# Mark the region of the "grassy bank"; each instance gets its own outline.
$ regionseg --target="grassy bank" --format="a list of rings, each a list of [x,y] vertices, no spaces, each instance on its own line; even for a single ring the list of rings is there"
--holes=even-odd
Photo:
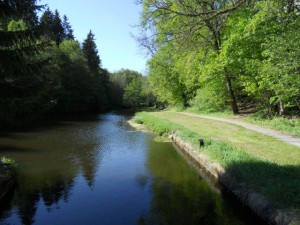
[[[166,135],[172,132],[176,132],[178,136],[187,142],[192,144],[194,148],[209,156],[210,160],[220,164],[240,182],[244,182],[251,188],[257,192],[262,194],[274,203],[278,208],[290,208],[299,212],[300,208],[300,148],[290,146],[267,136],[261,135],[237,126],[214,121],[210,121],[198,118],[194,118],[169,112],[153,112],[151,113],[138,113],[135,118],[135,122],[143,124],[160,135]],[[205,139],[205,147],[200,149],[197,144],[199,138]]]

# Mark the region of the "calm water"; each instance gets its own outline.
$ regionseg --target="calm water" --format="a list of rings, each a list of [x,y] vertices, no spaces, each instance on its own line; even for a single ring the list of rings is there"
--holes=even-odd
[[[90,224],[113,225],[176,225],[217,224],[224,225],[245,224],[245,220],[238,217],[236,212],[222,199],[218,193],[209,186],[174,148],[171,143],[162,143],[154,141],[151,135],[135,131],[126,124],[126,117],[121,115],[107,114],[93,119],[58,123],[50,127],[23,132],[2,134],[0,138],[0,154],[14,158],[18,164],[17,187],[5,203],[1,203],[0,216],[0,224],[36,224],[47,225],[66,224],[79,225]]]

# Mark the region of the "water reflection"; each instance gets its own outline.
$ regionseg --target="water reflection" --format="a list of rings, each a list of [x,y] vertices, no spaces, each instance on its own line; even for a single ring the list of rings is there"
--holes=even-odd
[[[151,225],[216,224],[243,224],[218,194],[211,189],[174,149],[171,143],[156,143],[147,133],[135,132],[126,125],[124,116],[109,114],[100,117],[101,121],[97,120],[73,121],[63,122],[48,129],[17,133],[1,136],[0,141],[0,154],[4,153],[18,162],[18,169],[17,186],[15,192],[6,200],[5,204],[0,204],[0,223],[7,224],[100,224],[104,225],[125,224]]]
[[[1,137],[0,141],[1,145],[0,150],[1,154],[14,158],[18,163],[17,187],[12,202],[7,201],[3,206],[4,209],[0,216],[2,220],[11,216],[12,212],[16,212],[22,224],[29,225],[35,223],[35,215],[39,204],[43,204],[49,212],[57,209],[60,201],[67,203],[71,195],[71,192],[74,186],[74,181],[80,174],[84,177],[89,187],[92,187],[95,180],[95,175],[101,159],[100,143],[101,129],[100,129],[101,124],[88,121],[83,122],[65,122],[60,124],[60,126],[47,129],[24,133],[15,133],[12,141],[11,136]]]
[[[170,224],[174,225],[191,224],[221,224],[226,225],[243,224],[233,214],[228,208],[219,195],[212,190],[204,180],[199,177],[194,169],[174,150],[173,146],[168,143],[161,143],[151,142],[150,151],[149,150],[147,165],[151,171],[155,176],[152,186],[153,195],[151,205],[151,215],[147,218],[139,218],[139,224],[160,224],[164,225]]]

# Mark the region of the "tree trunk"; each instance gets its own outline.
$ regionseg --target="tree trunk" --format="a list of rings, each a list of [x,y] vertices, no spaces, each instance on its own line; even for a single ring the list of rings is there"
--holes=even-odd
[[[239,110],[237,104],[235,94],[233,90],[231,80],[228,74],[226,74],[225,77],[226,84],[227,88],[230,98],[231,106],[233,114],[239,114]]]
[[[285,111],[284,109],[284,105],[282,101],[280,99],[278,107],[279,109],[279,114],[280,116],[284,115]]]
[[[300,110],[300,103],[296,98],[295,100],[296,104],[299,110]]]
[[[224,69],[225,73],[225,80],[227,88],[230,98],[231,105],[233,114],[239,114],[239,112],[236,100],[235,94],[233,90],[230,75],[225,67]],[[222,43],[221,40],[221,36],[218,28],[217,30],[210,22],[211,21],[206,21],[206,24],[210,31],[211,31],[212,35],[214,38],[214,47],[219,56]]]

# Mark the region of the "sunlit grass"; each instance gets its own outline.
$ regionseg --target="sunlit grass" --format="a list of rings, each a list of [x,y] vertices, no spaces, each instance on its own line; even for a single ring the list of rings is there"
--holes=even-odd
[[[252,116],[248,117],[243,119],[247,122],[249,122],[255,124],[272,128],[276,130],[283,131],[283,132],[292,134],[298,136],[300,136],[300,119],[298,118],[293,118],[295,119],[290,118],[278,117],[274,117],[270,119],[263,119],[258,117]]]
[[[298,147],[287,144],[272,137],[255,132],[237,125],[211,120],[195,117],[188,116],[172,112],[152,112],[150,115],[175,122],[177,124],[182,126],[197,133],[202,134],[217,141],[222,141],[232,145],[260,159],[282,165],[300,165],[300,148]]]
[[[187,108],[183,111],[188,112],[190,112],[198,114],[202,114],[212,116],[224,118],[229,118],[236,117],[236,115],[234,115],[231,111],[227,111],[219,112],[213,111],[213,112],[209,110],[205,111],[200,111],[196,108],[194,107],[190,107],[192,108]]]
[[[245,122],[246,122],[266,127],[289,134],[295,135],[300,137],[300,118],[277,117],[267,118],[262,118],[259,116],[255,114],[243,115],[242,116],[238,115],[233,115],[232,112],[228,111],[220,112],[200,111],[196,108],[186,108],[184,111],[186,112],[190,112],[198,114],[207,115],[214,117],[227,118],[238,118]],[[183,110],[180,110],[181,113]]]

